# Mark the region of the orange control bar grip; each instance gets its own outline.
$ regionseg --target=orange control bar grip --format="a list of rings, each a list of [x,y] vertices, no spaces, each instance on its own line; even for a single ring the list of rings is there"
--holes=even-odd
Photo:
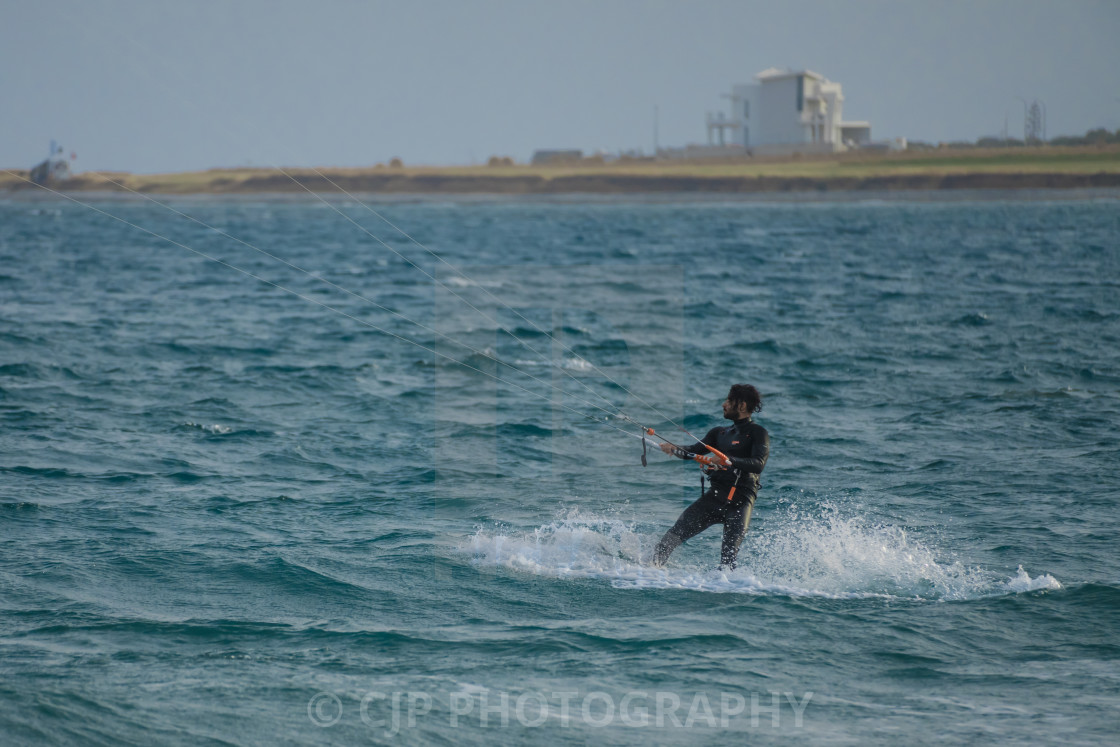
[[[731,460],[724,454],[720,451],[706,444],[703,444],[707,449],[715,454],[720,457],[723,461],[723,466],[728,466],[731,464]]]

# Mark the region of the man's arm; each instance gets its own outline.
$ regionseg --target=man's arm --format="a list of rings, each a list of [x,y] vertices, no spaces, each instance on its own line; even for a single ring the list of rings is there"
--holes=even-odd
[[[713,446],[716,444],[717,428],[713,428],[708,433],[701,441],[688,446],[676,447],[670,445],[666,443],[661,444],[661,449],[664,453],[674,455],[684,459],[689,459],[692,455],[710,453],[704,444],[709,444]]]
[[[742,472],[757,474],[761,473],[767,461],[769,452],[769,439],[768,432],[759,427],[759,432],[752,434],[752,447],[750,457],[730,457],[733,468]]]

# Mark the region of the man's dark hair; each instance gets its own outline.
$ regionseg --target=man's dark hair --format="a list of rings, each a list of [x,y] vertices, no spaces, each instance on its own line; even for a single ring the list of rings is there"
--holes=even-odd
[[[737,405],[741,403],[746,403],[748,413],[758,412],[762,409],[761,396],[758,390],[753,386],[745,384],[735,384],[730,389],[727,398],[733,405]]]

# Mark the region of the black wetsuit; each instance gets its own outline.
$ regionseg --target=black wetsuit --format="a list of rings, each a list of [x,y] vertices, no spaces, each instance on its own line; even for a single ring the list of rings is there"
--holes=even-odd
[[[738,552],[747,530],[759,487],[759,476],[769,456],[769,437],[767,431],[747,417],[736,421],[733,426],[713,428],[702,440],[728,456],[733,463],[730,468],[710,473],[711,486],[698,500],[685,509],[676,522],[661,539],[654,553],[653,562],[657,565],[663,565],[675,549],[683,542],[717,523],[724,525],[720,565],[734,569]],[[682,450],[692,454],[710,453],[700,442]],[[736,491],[728,501],[732,488]]]

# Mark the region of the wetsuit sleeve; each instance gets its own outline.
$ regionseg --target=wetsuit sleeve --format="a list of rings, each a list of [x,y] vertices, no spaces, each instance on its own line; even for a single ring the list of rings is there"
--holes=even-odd
[[[750,457],[730,457],[733,467],[741,472],[757,474],[761,473],[766,463],[769,453],[769,438],[767,430],[761,429],[752,436],[752,447]]]
[[[682,447],[682,450],[691,454],[708,453],[708,449],[702,444],[707,444],[712,446],[716,446],[719,428],[713,428],[708,433],[700,442],[688,446]]]

